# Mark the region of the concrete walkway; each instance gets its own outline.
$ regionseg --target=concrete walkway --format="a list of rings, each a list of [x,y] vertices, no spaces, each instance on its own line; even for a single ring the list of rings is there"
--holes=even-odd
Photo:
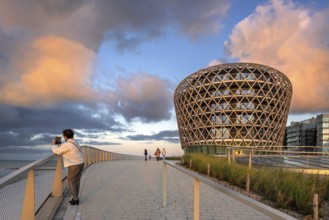
[[[81,184],[80,205],[76,206],[68,205],[64,219],[67,220],[79,219],[84,220],[122,219],[127,220],[145,219],[150,220],[174,220],[193,219],[193,178],[169,166],[167,168],[167,208],[162,208],[162,169],[163,165],[162,161],[111,161],[91,165],[83,175]],[[243,199],[221,192],[201,182],[200,187],[200,219],[230,220],[233,219],[255,220],[276,219],[256,208],[265,206],[253,200],[253,206],[247,205],[251,203],[245,203]],[[295,219],[273,209],[277,213],[282,217],[278,219]],[[266,206],[266,209],[271,210],[272,208]]]

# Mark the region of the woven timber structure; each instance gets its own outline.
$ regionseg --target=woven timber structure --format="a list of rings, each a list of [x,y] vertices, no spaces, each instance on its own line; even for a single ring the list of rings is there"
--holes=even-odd
[[[194,152],[188,149],[204,148],[205,146],[209,148],[229,146],[253,146],[269,148],[272,146],[282,146],[287,118],[292,94],[292,85],[288,78],[282,73],[275,69],[264,65],[249,63],[233,63],[214,66],[197,71],[186,78],[179,84],[175,91],[174,100],[176,114],[180,137],[181,145],[185,152]]]

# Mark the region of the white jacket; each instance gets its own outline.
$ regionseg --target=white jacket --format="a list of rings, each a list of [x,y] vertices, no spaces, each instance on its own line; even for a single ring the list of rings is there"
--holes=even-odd
[[[63,155],[64,168],[65,167],[67,167],[84,163],[84,157],[81,149],[79,144],[78,144],[73,138],[69,139],[63,144],[59,146],[55,145],[52,145],[52,152],[58,155]]]

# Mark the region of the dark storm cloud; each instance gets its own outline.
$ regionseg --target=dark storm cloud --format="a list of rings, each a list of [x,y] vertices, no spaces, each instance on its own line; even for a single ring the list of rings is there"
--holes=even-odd
[[[193,39],[204,33],[217,33],[220,27],[219,20],[226,14],[228,7],[227,0],[200,0],[162,1],[144,0],[138,1],[120,0],[46,0],[42,1],[36,0],[0,0],[0,144],[0,148],[8,153],[12,151],[31,149],[20,146],[31,146],[47,144],[52,137],[61,133],[63,128],[72,128],[78,130],[80,137],[96,139],[103,136],[103,131],[120,132],[126,129],[123,125],[115,121],[113,117],[120,114],[128,121],[136,119],[145,122],[161,121],[170,119],[172,106],[172,91],[166,81],[146,74],[140,78],[132,76],[123,83],[118,82],[117,91],[102,91],[98,88],[92,88],[95,77],[90,68],[101,45],[107,41],[114,45],[121,51],[128,51],[147,41],[165,36],[168,30],[178,31]],[[175,141],[177,137],[164,137],[170,141]],[[58,88],[59,81],[66,91]],[[101,98],[111,96],[108,100]],[[69,105],[63,105],[63,103],[74,103]],[[55,69],[53,65],[61,67]],[[102,106],[94,103],[102,103]],[[99,100],[89,100],[94,98]]]
[[[193,39],[205,33],[218,32],[220,25],[220,19],[224,17],[228,9],[228,0],[220,0],[164,1],[142,0],[137,2],[129,0],[95,0],[47,1],[27,0],[23,2],[16,0],[0,0],[0,65],[0,102],[15,106],[50,106],[67,101],[88,103],[88,98],[96,96],[107,96],[107,91],[101,91],[91,87],[94,79],[93,74],[88,70],[98,50],[103,43],[108,41],[122,51],[130,51],[147,41],[165,36],[169,29],[177,31]],[[122,96],[120,92],[114,91],[116,103],[111,107],[118,113],[123,115],[127,121],[138,119],[145,122],[164,120],[169,120],[172,106],[171,93],[168,89],[162,86],[159,91],[163,94],[136,100],[130,93]],[[67,93],[52,89],[54,83],[50,80],[56,77],[57,81],[63,81],[67,75],[80,80],[70,82],[71,91]],[[63,67],[67,72],[56,72],[52,65],[46,66],[49,61]],[[69,50],[71,55],[64,60],[61,55]],[[150,84],[139,84],[146,89]],[[38,89],[42,84],[43,90]],[[72,92],[76,94],[69,97]]]
[[[120,132],[125,131],[124,126],[113,119],[110,113],[98,113],[98,108],[89,108],[85,106],[69,105],[48,109],[31,109],[19,107],[11,107],[0,105],[0,147],[9,146],[31,146],[49,144],[55,135],[60,135],[63,129],[68,128],[72,128],[76,130],[82,130],[76,132],[79,138],[96,138],[103,135],[105,131],[112,132]]]
[[[179,143],[179,135],[178,130],[163,130],[165,131],[160,131],[159,133],[151,135],[133,135],[127,136],[124,138],[128,140],[139,141],[147,141],[154,140],[158,141],[161,140],[173,143]]]
[[[44,149],[32,147],[20,146],[18,146],[14,148],[12,147],[0,147],[0,154],[2,155],[6,154],[9,155],[34,155],[47,154],[51,154],[50,146],[49,149]],[[1,158],[0,156],[1,159],[5,159],[6,158]]]
[[[94,0],[88,1],[84,0],[58,1],[45,1],[27,0],[23,1],[15,0],[2,0],[0,3],[0,25],[6,28],[13,27],[23,28],[37,35],[51,34],[56,33],[66,38],[73,39],[80,42],[90,48],[96,50],[102,41],[107,37],[111,40],[118,42],[118,47],[123,48],[127,47],[130,48],[133,44],[137,45],[141,42],[161,36],[165,35],[165,29],[171,26],[179,30],[184,34],[193,38],[206,32],[208,33],[217,32],[220,28],[220,21],[227,13],[229,6],[229,0],[183,0],[177,1],[173,0],[165,1],[141,0],[137,2],[129,0]]]

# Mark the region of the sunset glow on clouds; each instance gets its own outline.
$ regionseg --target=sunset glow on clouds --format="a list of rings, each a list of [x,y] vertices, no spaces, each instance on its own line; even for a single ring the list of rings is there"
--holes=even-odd
[[[26,60],[16,60],[24,71],[21,73],[20,78],[14,81],[6,83],[0,90],[0,102],[20,106],[43,107],[53,105],[64,101],[79,101],[90,100],[93,96],[93,92],[91,87],[92,73],[92,64],[94,53],[81,45],[63,38],[53,37],[46,37],[35,40],[26,54]]]
[[[314,112],[327,112],[329,109],[329,102],[325,101],[329,99],[329,82],[328,78],[329,56],[329,29],[327,23],[329,15],[328,9],[315,12],[293,3],[292,1],[285,2],[277,0],[273,1],[257,7],[254,13],[243,20],[235,26],[226,44],[226,48],[230,56],[238,58],[242,61],[249,62],[253,62],[265,64],[276,68],[288,76],[293,86],[293,95],[291,107],[291,112],[297,113]]]
[[[160,145],[169,147],[168,154],[181,154],[175,117],[173,107],[173,93],[179,82],[192,73],[209,65],[236,61],[260,63],[276,68],[288,76],[293,85],[293,96],[290,114],[295,114],[329,112],[329,73],[329,27],[326,23],[329,19],[329,3],[324,0],[315,1],[293,0],[263,0],[236,2],[228,0],[156,1],[148,0],[136,2],[127,0],[121,1],[112,0],[70,1],[0,0],[0,141],[0,155],[10,154],[28,146],[31,154],[42,154],[49,151],[34,146],[47,145],[52,137],[59,134],[63,128],[71,127],[76,130],[79,141],[101,147],[106,150],[139,154],[147,146],[151,151]]]

